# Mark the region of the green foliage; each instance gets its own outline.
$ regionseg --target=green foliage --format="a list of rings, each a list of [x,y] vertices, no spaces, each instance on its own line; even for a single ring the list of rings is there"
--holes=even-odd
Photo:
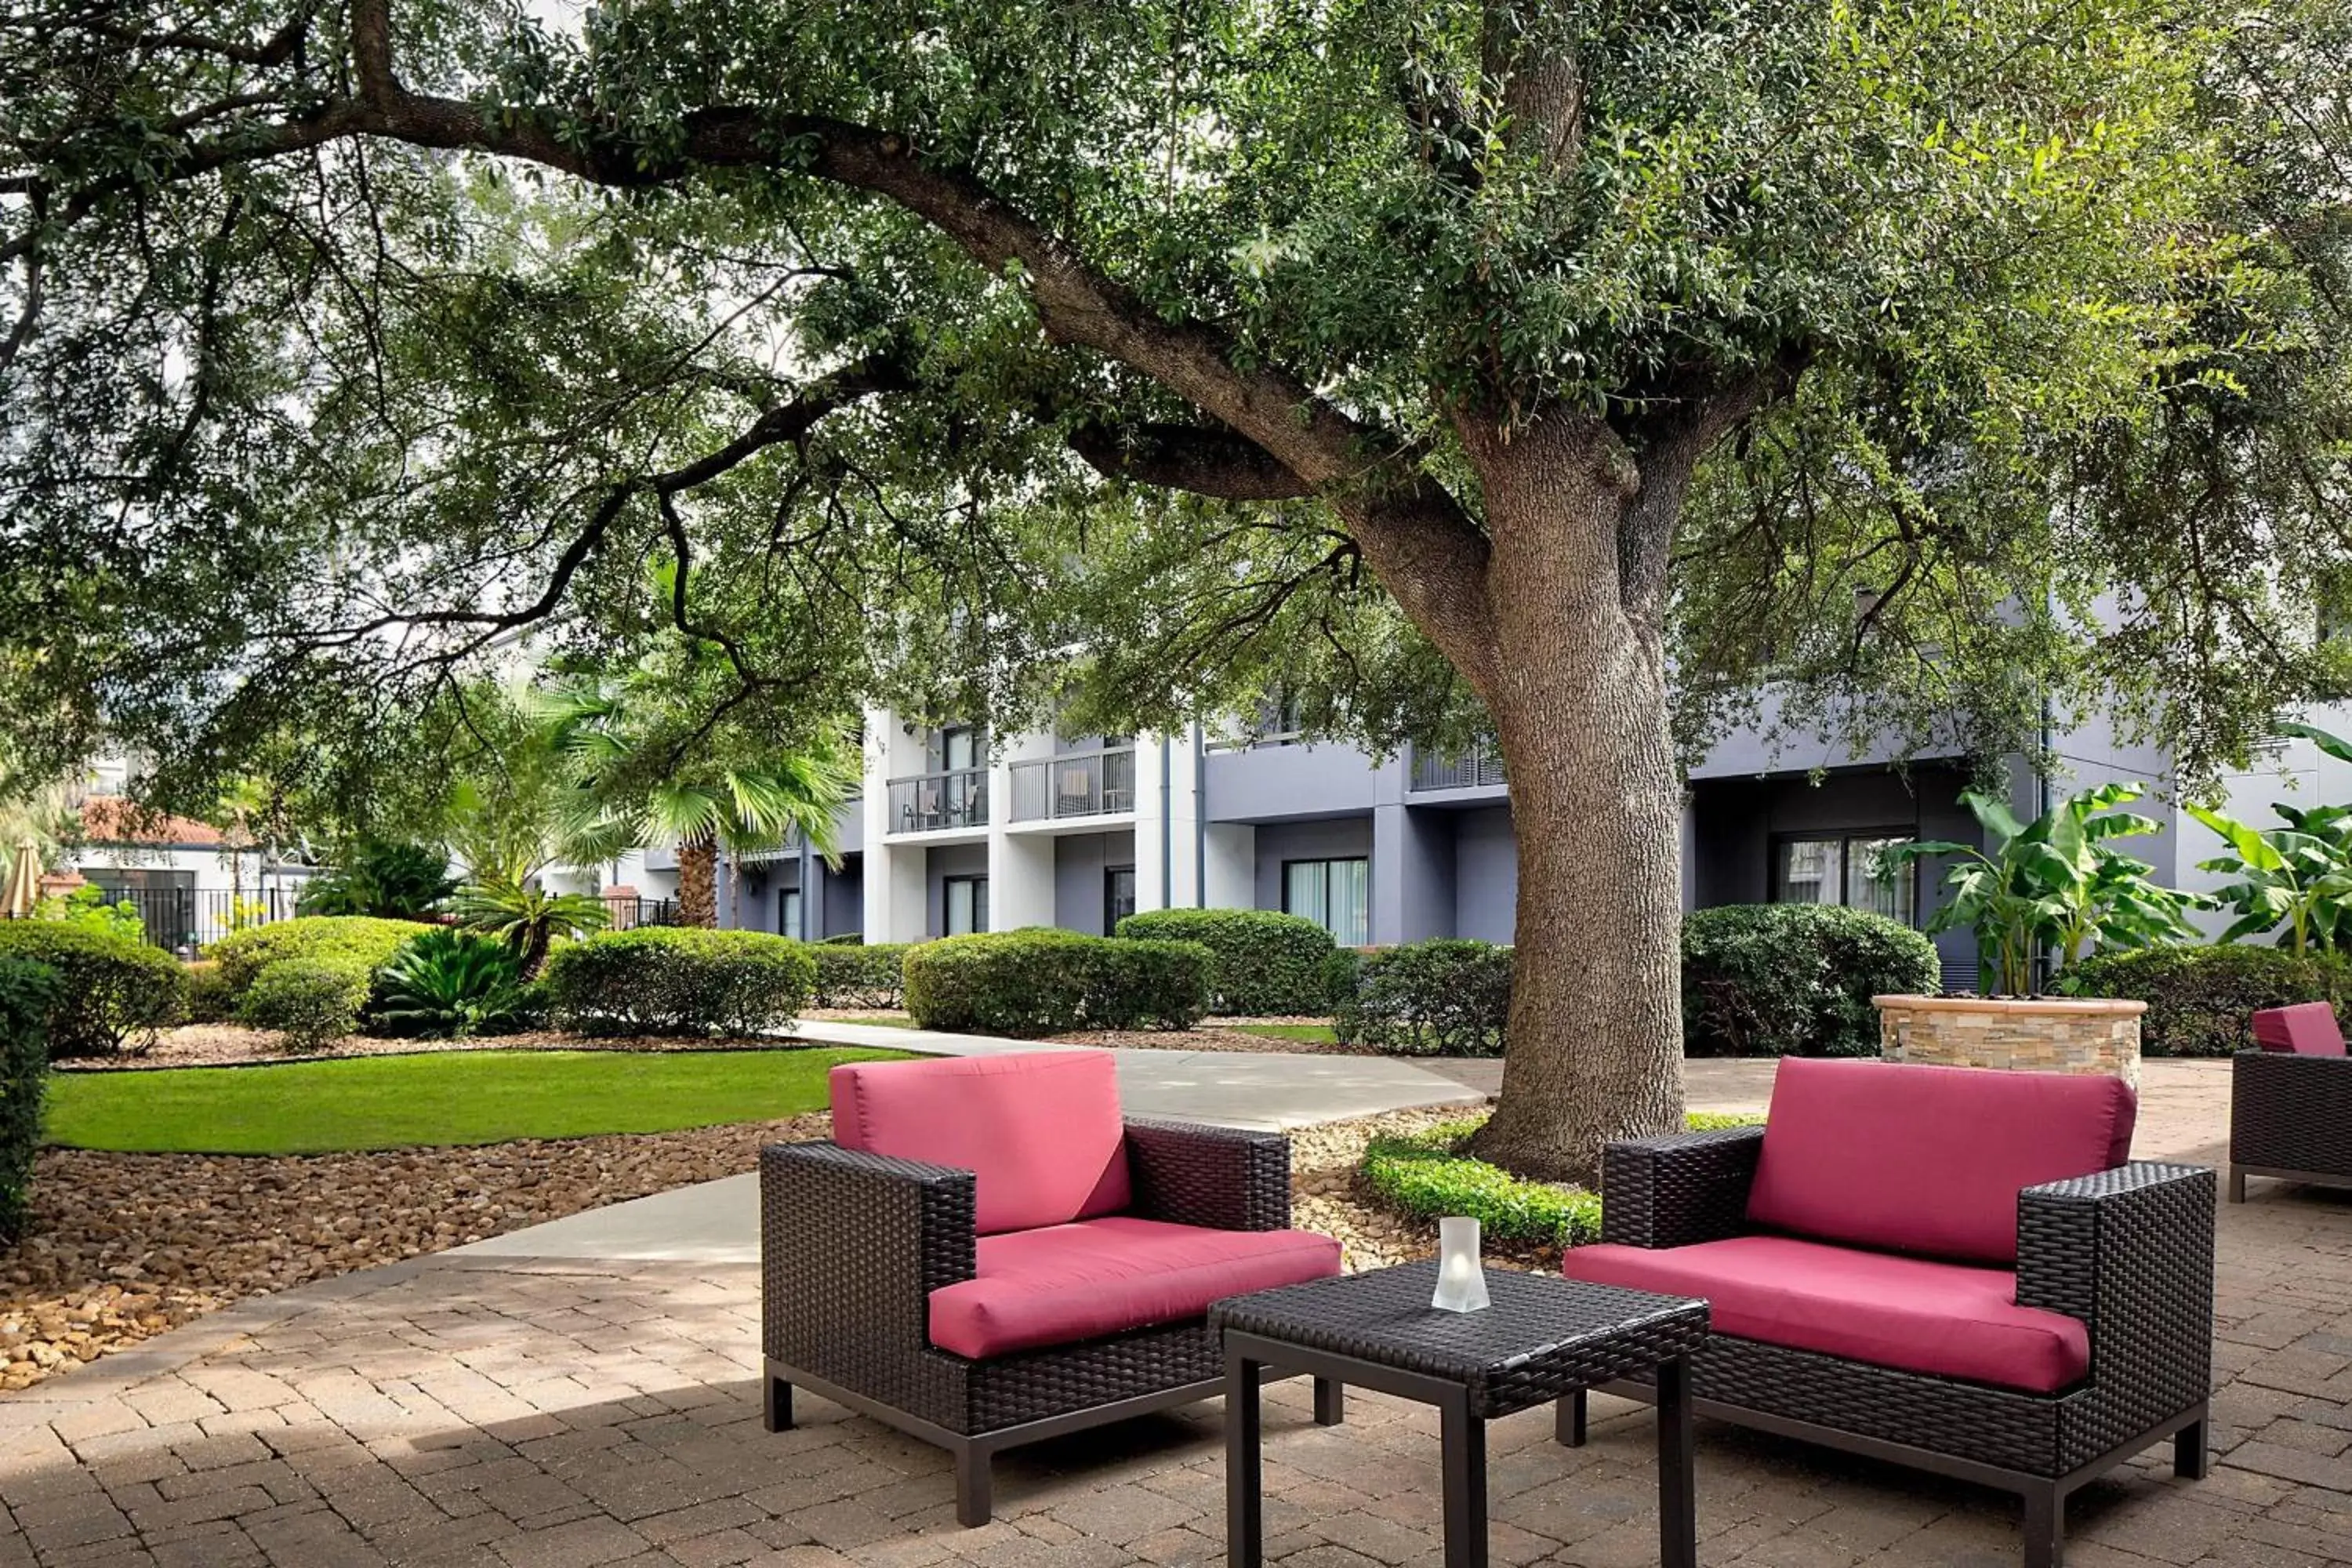
[[[831,1008],[892,1009],[904,1005],[904,960],[913,944],[839,944],[829,942],[811,944],[807,951],[814,964],[814,1005]]]
[[[551,892],[541,887],[501,879],[462,886],[450,900],[449,911],[464,930],[503,942],[513,957],[521,980],[532,979],[540,973],[551,944],[605,928],[610,915],[602,899],[587,894]]]
[[[54,1058],[143,1051],[152,1044],[157,1030],[178,1023],[185,1012],[185,979],[180,963],[142,941],[68,921],[22,920],[0,922],[0,956],[33,960],[56,972],[58,983],[46,1028],[49,1051]]]
[[[1322,964],[1319,1012],[1333,1012],[1356,993],[1360,981],[1363,954],[1356,949],[1335,947]]]
[[[1506,1248],[1576,1247],[1600,1239],[1601,1195],[1582,1189],[1518,1177],[1466,1152],[1486,1117],[1439,1123],[1415,1133],[1379,1135],[1369,1142],[1360,1167],[1366,1184],[1381,1205],[1410,1218],[1431,1221],[1448,1216],[1473,1217],[1480,1221],[1482,1244]],[[1695,1113],[1687,1119],[1693,1131],[1754,1123],[1761,1118]]]
[[[516,1027],[526,1013],[527,1000],[516,955],[504,942],[463,931],[438,930],[419,934],[403,946],[375,977],[372,1020],[385,1032],[454,1038]]]
[[[418,844],[363,838],[350,847],[338,868],[310,879],[297,906],[300,915],[415,920],[433,911],[456,886],[448,872],[446,854],[436,848]]]
[[[905,1004],[916,1025],[925,1028],[1035,1037],[1087,1029],[1189,1029],[1207,1009],[1213,955],[1200,943],[1130,938],[1098,938],[1044,928],[946,938],[910,948],[904,958]]]
[[[2252,1047],[2251,1016],[2256,1010],[2315,1001],[2340,1004],[2352,994],[2352,959],[2341,953],[2298,952],[2284,948],[2225,942],[2218,945],[2179,945],[2092,955],[2061,978],[2061,989],[2073,995],[2143,1000],[2149,1005],[2142,1019],[2142,1051],[2148,1056],[2216,1057]]]
[[[238,999],[236,1016],[246,1026],[277,1033],[279,1046],[289,1052],[317,1052],[358,1031],[362,1016],[370,1002],[373,977],[369,968],[346,953],[284,958],[264,965]]]
[[[64,896],[54,896],[41,900],[35,910],[35,918],[61,921],[128,940],[144,940],[144,926],[135,903],[128,899],[109,902],[102,889],[87,884]]]
[[[186,986],[186,1016],[189,1023],[206,1024],[227,1022],[233,1017],[237,997],[219,963],[210,960],[198,960],[184,965]]]
[[[550,1005],[567,1026],[586,1034],[610,1036],[660,1035],[743,1037],[788,1028],[809,1002],[815,978],[814,963],[801,943],[764,933],[679,927],[645,927],[600,932],[554,950],[542,976]]]
[[[1389,1053],[1498,1056],[1503,1052],[1510,1006],[1512,949],[1470,939],[1433,939],[1380,950],[1364,955],[1356,973],[1354,989],[1334,1005],[1334,1028],[1339,1039]]]
[[[1123,938],[1195,942],[1210,949],[1215,960],[1211,977],[1211,1011],[1223,1015],[1244,1016],[1318,1013],[1325,1007],[1328,990],[1324,969],[1335,949],[1333,939],[1322,927],[1299,915],[1256,910],[1172,909],[1135,913],[1119,921],[1115,935]]]
[[[42,1111],[48,1070],[47,1022],[57,1005],[59,978],[50,967],[21,957],[0,957],[0,1245],[10,1245],[23,1238],[28,1215],[36,1157],[42,1135]]]
[[[435,927],[420,922],[352,916],[303,916],[236,931],[211,944],[205,953],[217,966],[219,983],[235,997],[240,998],[264,967],[287,959],[346,959],[368,973],[381,968],[405,942]]]
[[[2296,952],[2336,951],[2339,934],[2352,940],[2352,805],[2302,808],[2273,802],[2273,808],[2287,826],[2263,831],[2214,810],[2191,805],[2189,814],[2222,837],[2227,852],[2200,863],[2200,868],[2235,879],[2214,890],[2214,901],[2239,916],[2219,940],[2228,942],[2287,928],[2283,942]],[[2312,725],[2296,722],[2281,725],[2282,731],[2312,740],[2324,754],[2352,763],[2352,744]]]
[[[2046,948],[2057,949],[2062,968],[2075,963],[2088,942],[2127,948],[2197,936],[2187,913],[2199,900],[2150,879],[2151,866],[2120,851],[2109,840],[2159,832],[2162,825],[2144,816],[2111,809],[2140,796],[2142,785],[2110,783],[2061,800],[2031,824],[2021,822],[1995,796],[1971,790],[1960,796],[1982,826],[1992,849],[1948,841],[1921,841],[1884,850],[1881,863],[1887,875],[1933,855],[1960,858],[1945,878],[1949,899],[1928,923],[1931,933],[1965,927],[1976,932],[1981,963],[1991,971],[1995,994],[2024,995],[2034,990],[2034,963]]]
[[[1934,994],[1940,989],[1940,965],[1933,942],[1906,925],[1870,911],[1834,906],[1780,904],[1721,906],[1686,913],[1682,924],[1682,986],[1685,1047],[1686,1056],[1871,1056],[1879,1051],[1879,1023],[1871,997],[1884,994]]]

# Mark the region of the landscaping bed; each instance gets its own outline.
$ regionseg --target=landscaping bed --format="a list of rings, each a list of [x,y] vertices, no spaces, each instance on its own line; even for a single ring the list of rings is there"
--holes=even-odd
[[[590,1036],[558,1030],[538,1030],[503,1035],[477,1035],[457,1038],[408,1038],[355,1034],[336,1039],[320,1049],[287,1050],[277,1033],[230,1024],[188,1025],[163,1032],[152,1047],[142,1054],[68,1058],[54,1064],[59,1071],[115,1071],[325,1060],[365,1057],[485,1050],[604,1050],[638,1052],[786,1050],[802,1048],[802,1044],[786,1037],[763,1036],[709,1038],[673,1036]]]
[[[830,1118],[820,1112],[784,1120],[668,1132],[332,1155],[268,1157],[43,1151],[38,1159],[30,1236],[0,1258],[0,1391],[20,1389],[245,1298],[448,1247],[609,1204],[751,1170],[763,1142],[826,1136]]]

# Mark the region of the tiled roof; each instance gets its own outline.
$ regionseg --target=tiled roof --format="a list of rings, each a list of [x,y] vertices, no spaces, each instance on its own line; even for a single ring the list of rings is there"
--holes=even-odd
[[[221,830],[208,824],[178,816],[147,811],[119,796],[93,795],[84,799],[79,808],[82,836],[90,845],[130,844],[186,847],[221,847],[225,841]]]

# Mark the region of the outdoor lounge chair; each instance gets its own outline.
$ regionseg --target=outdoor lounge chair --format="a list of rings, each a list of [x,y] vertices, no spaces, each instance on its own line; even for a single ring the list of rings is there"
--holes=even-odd
[[[2214,1265],[2214,1173],[2198,1166],[2126,1162],[2137,1107],[2132,1089],[2114,1078],[1833,1060],[1782,1060],[1766,1126],[1612,1144],[1604,1154],[1603,1244],[1569,1252],[1562,1271],[1572,1278],[1708,1299],[1713,1331],[1689,1366],[1697,1411],[1736,1423],[2011,1490],[2024,1498],[2025,1563],[2048,1568],[2061,1561],[2064,1499],[2084,1483],[2169,1436],[2179,1477],[2206,1474]],[[1581,1401],[1562,1421],[1581,1431]]]
[[[1340,1248],[1329,1237],[1289,1229],[1288,1144],[1279,1134],[1122,1119],[1109,1053],[1076,1050],[836,1067],[830,1077],[835,1141],[768,1146],[761,1154],[763,1332],[767,1427],[789,1428],[795,1384],[949,1450],[954,1458],[958,1519],[968,1526],[989,1521],[991,1461],[994,1451],[1223,1393],[1224,1358],[1204,1314],[1216,1299],[1338,1274]],[[1339,1418],[1336,1390],[1318,1390],[1318,1417]]]
[[[2331,1004],[2317,1002],[2255,1012],[2251,1021],[2257,1048],[2233,1056],[2228,1194],[2232,1203],[2243,1203],[2248,1174],[2326,1185],[2352,1186],[2352,1062]]]

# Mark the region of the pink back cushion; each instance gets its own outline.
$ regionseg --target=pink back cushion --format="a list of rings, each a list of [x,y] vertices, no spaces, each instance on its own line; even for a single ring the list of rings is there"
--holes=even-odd
[[[975,1172],[976,1229],[985,1235],[1060,1224],[1124,1210],[1131,1197],[1113,1057],[1100,1050],[1070,1050],[837,1066],[828,1077],[835,1142],[845,1147]]]
[[[1756,1226],[1804,1237],[1937,1258],[2012,1265],[2017,1258],[2017,1195],[2023,1187],[2112,1168],[2127,1162],[2137,1100],[2130,1087],[2116,1078],[1846,1060],[1784,1058],[1780,1064],[1747,1217]]]
[[[2323,1001],[2256,1011],[2252,1015],[2252,1029],[2256,1045],[2263,1051],[2316,1056],[2346,1057],[2347,1046],[2332,1005]]]

